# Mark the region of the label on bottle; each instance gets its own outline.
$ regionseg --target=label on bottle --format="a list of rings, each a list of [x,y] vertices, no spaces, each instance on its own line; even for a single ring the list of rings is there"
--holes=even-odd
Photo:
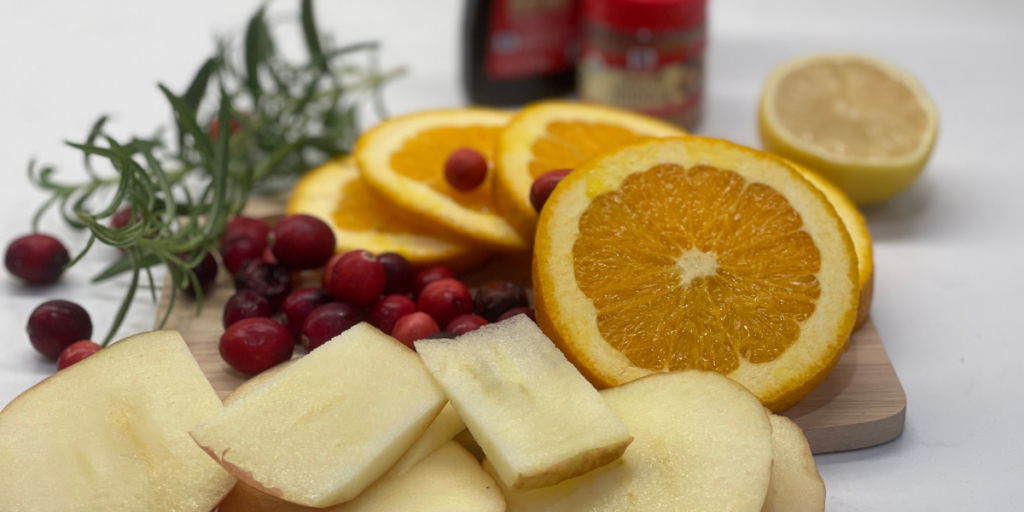
[[[577,31],[577,15],[574,0],[493,0],[489,24],[485,62],[486,73],[491,79],[502,80],[522,79],[534,76],[556,74],[570,70],[574,66]]]

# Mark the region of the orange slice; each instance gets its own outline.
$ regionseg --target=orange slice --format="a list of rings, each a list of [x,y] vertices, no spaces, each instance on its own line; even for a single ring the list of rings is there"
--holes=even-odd
[[[486,181],[479,187],[466,193],[450,186],[444,176],[444,164],[451,152],[462,147],[476,149],[492,163],[498,136],[511,118],[511,114],[496,110],[474,108],[470,109],[430,111],[389,119],[363,135],[359,140],[354,154],[368,184],[395,204],[436,227],[454,232],[494,249],[503,250],[526,249],[526,243],[496,211],[491,184],[493,172],[489,172]]]
[[[356,249],[365,249],[375,253],[394,252],[401,254],[415,266],[445,265],[455,269],[470,268],[487,258],[488,252],[461,238],[433,227],[426,226],[373,191],[361,178],[359,170],[352,158],[341,158],[329,162],[305,174],[292,191],[286,210],[287,214],[306,214],[320,218],[332,227],[337,243],[336,252],[343,252]]]
[[[538,324],[597,387],[615,386],[653,373],[694,368],[719,372],[743,384],[774,412],[792,405],[828,375],[844,350],[856,317],[858,290],[857,256],[848,232],[825,196],[784,161],[776,157],[720,140],[688,137],[638,142],[588,162],[565,178],[547,201],[539,220],[534,252],[533,285]]]
[[[534,180],[543,173],[558,169],[573,169],[602,153],[621,147],[645,137],[665,137],[686,135],[681,129],[656,119],[611,107],[561,101],[547,101],[528,106],[515,116],[500,136],[496,160],[495,197],[500,211],[524,238],[532,240],[536,226],[537,214],[530,202],[529,193]]]

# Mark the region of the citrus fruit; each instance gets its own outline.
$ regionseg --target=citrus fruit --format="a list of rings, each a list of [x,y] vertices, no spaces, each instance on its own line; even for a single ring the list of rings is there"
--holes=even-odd
[[[610,107],[560,101],[545,101],[528,106],[515,116],[500,136],[496,158],[495,197],[500,211],[524,238],[532,240],[537,220],[537,213],[530,201],[531,186],[536,178],[549,171],[563,169],[573,169],[604,152],[632,143],[643,137],[664,137],[685,135],[683,131],[677,127],[649,117]]]
[[[844,351],[856,316],[858,289],[857,256],[848,232],[825,196],[782,159],[724,141],[695,137],[640,141],[592,160],[565,177],[548,200],[539,219],[534,252],[533,281],[537,323],[597,387],[616,386],[653,373],[687,369],[711,370],[724,374],[744,385],[774,412],[794,404],[826,376]]]
[[[825,54],[805,57],[786,63],[775,69],[766,82],[759,105],[759,123],[761,139],[766,150],[814,169],[840,188],[858,205],[884,201],[908,187],[919,175],[931,154],[938,128],[938,113],[923,88],[913,77],[892,65],[867,56],[842,54]]]
[[[362,135],[358,142],[354,153],[365,180],[375,190],[403,209],[440,228],[452,231],[494,249],[503,250],[526,249],[526,243],[496,211],[491,184],[493,172],[489,172],[483,183],[474,189],[465,191],[453,187],[445,177],[445,163],[454,151],[465,148],[476,150],[492,163],[499,134],[511,118],[511,114],[498,110],[472,108],[468,109],[429,111],[389,119]]]
[[[857,255],[860,293],[858,303],[858,308],[854,331],[858,330],[867,320],[873,295],[873,255],[872,240],[864,218],[856,206],[840,189],[818,174],[798,164],[790,162],[802,175],[824,194],[839,215],[851,238]]]
[[[483,261],[489,253],[474,244],[443,230],[425,225],[378,195],[361,179],[359,170],[352,158],[341,158],[329,162],[305,174],[292,191],[286,209],[287,215],[306,214],[319,218],[332,227],[336,241],[336,252],[345,252],[358,249],[365,249],[377,254],[388,252],[398,252],[416,266],[444,265],[464,269]]]

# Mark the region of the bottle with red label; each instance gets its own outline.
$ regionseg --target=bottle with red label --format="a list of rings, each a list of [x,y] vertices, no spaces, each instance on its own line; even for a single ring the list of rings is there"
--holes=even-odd
[[[543,98],[561,96],[572,93],[575,89],[579,7],[577,0],[467,0],[464,30],[464,51],[463,82],[471,103],[493,105],[517,105]]]

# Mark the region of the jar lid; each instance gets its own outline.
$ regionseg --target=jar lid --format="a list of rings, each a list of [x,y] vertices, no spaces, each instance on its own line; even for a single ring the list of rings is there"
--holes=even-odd
[[[584,19],[600,22],[609,26],[631,29],[644,29],[656,30],[691,27],[703,23],[705,18],[706,0],[585,0],[583,8]]]

